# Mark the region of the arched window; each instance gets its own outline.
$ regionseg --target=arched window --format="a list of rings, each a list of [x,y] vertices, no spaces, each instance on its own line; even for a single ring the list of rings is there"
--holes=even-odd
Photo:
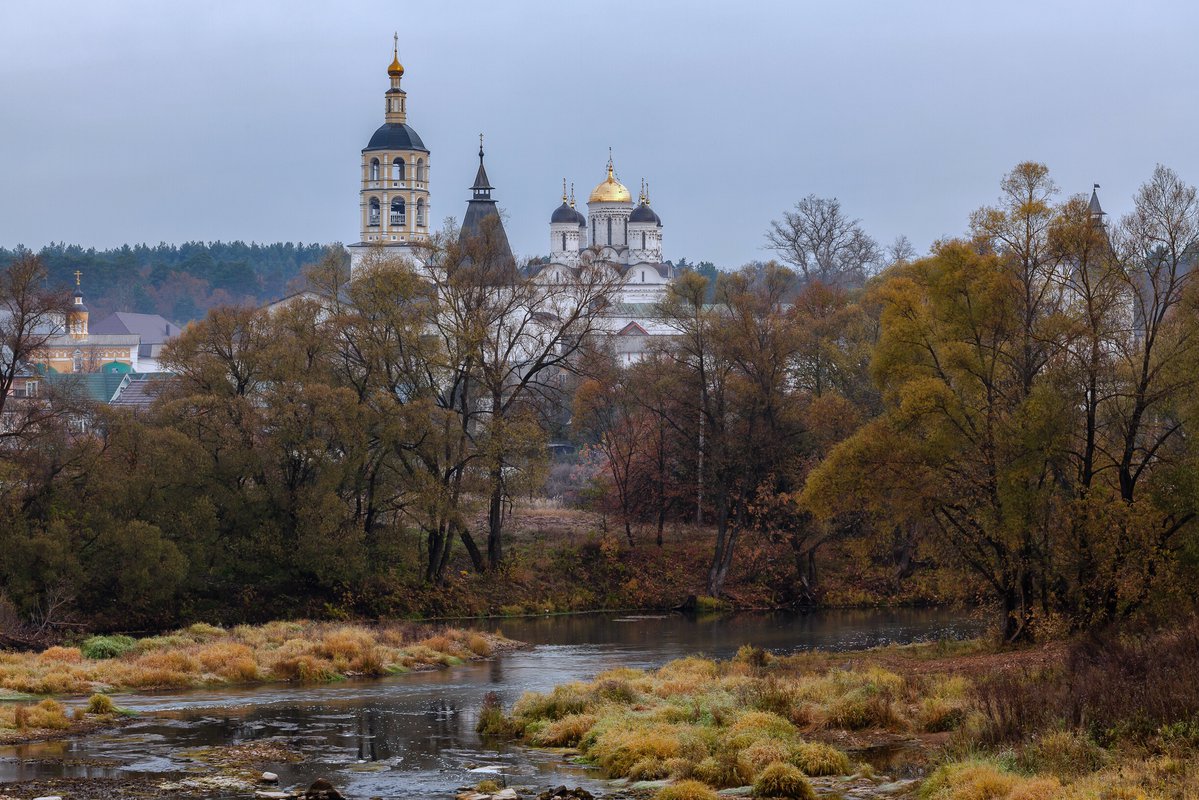
[[[376,158],[372,158],[370,165],[370,180],[375,181],[379,180],[380,174],[380,161]]]
[[[561,235],[561,250],[566,252],[566,234],[563,232]]]
[[[406,223],[405,202],[403,198],[398,197],[391,200],[390,215],[390,226],[402,226]]]
[[[73,356],[73,371],[78,373],[83,371],[83,355],[81,350],[75,349]]]
[[[423,181],[427,180],[423,158],[419,158],[416,163],[416,174],[415,179],[418,181]]]
[[[368,226],[377,227],[380,223],[380,203],[378,198],[371,198],[369,202],[368,215]]]
[[[417,226],[422,227],[425,225],[425,202],[423,198],[419,198],[417,202],[416,222]]]
[[[646,234],[643,230],[641,233],[641,249],[646,249]]]
[[[609,217],[607,220],[607,245],[613,245],[612,236],[612,219]]]
[[[402,159],[397,157],[393,160],[392,167],[392,180],[402,181],[405,180],[405,163]]]

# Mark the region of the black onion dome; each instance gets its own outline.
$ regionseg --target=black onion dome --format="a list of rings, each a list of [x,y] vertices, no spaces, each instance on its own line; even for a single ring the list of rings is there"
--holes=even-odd
[[[364,151],[391,150],[413,150],[429,152],[414,129],[404,123],[385,123],[376,130]]]
[[[629,223],[651,223],[661,226],[661,221],[657,214],[647,204],[643,203],[635,208],[631,213],[628,219]]]
[[[551,217],[551,223],[577,223],[577,212],[564,201],[553,213]]]
[[[578,223],[579,227],[586,228],[587,226],[587,221],[585,216],[576,209],[573,209],[577,223]]]

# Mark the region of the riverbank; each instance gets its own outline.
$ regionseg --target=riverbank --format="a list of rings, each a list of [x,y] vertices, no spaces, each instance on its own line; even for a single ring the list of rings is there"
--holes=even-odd
[[[54,646],[40,652],[0,652],[0,690],[29,695],[82,695],[132,690],[188,688],[287,681],[325,682],[354,677],[373,677],[455,665],[521,646],[501,634],[399,622],[373,625],[314,622],[301,620],[227,629],[200,623],[168,634],[137,639],[126,636],[94,636],[74,646]]]
[[[714,790],[739,788],[770,796],[786,785],[788,797],[805,798],[837,792],[860,797],[920,797],[929,800],[1181,800],[1199,795],[1199,689],[1189,670],[1199,646],[1199,622],[1168,630],[1010,651],[981,641],[896,647],[850,653],[818,652],[782,657],[749,647],[727,662],[685,657],[655,671],[613,669],[589,681],[558,686],[552,692],[526,694],[506,713],[493,701],[480,712],[480,731],[494,737],[514,737],[536,747],[565,748],[577,758],[660,796],[701,800]],[[862,764],[881,751],[888,755],[886,765]]]
[[[456,551],[446,584],[432,587],[416,582],[398,585],[379,582],[356,594],[354,607],[343,609],[353,616],[418,616],[422,618],[466,618],[625,610],[660,611],[678,608],[690,598],[704,596],[715,536],[715,527],[673,522],[664,529],[662,545],[657,545],[655,528],[636,524],[631,542],[614,519],[591,511],[534,504],[517,505],[507,523],[506,561],[496,573],[476,574],[464,552]],[[970,576],[936,563],[935,554],[921,554],[922,569],[903,578],[887,555],[863,551],[859,542],[829,541],[814,564],[819,578],[806,590],[797,573],[795,554],[786,542],[758,536],[742,540],[724,589],[721,609],[768,610],[816,606],[826,608],[949,605],[976,605],[982,590]]]

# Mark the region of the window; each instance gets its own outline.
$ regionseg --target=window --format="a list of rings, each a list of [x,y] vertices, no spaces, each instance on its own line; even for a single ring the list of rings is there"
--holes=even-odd
[[[641,249],[646,249],[646,233],[643,231],[641,234]]]
[[[427,174],[425,168],[425,163],[422,159],[418,159],[416,168],[417,172],[416,177],[416,181],[427,181]]]
[[[561,235],[561,250],[566,252],[566,234],[563,232]]]
[[[423,198],[417,200],[416,225],[422,228],[425,224],[425,203]]]
[[[641,270],[641,282],[645,283],[646,279],[646,274],[645,270]]]
[[[403,159],[397,157],[393,160],[392,167],[392,180],[402,181],[405,180],[405,164]]]
[[[612,219],[609,217],[607,220],[607,244],[612,246]]]
[[[379,180],[380,174],[380,161],[376,158],[372,158],[370,165],[370,180],[375,181]]]
[[[73,356],[73,372],[79,373],[83,371],[83,355],[80,349],[75,349]]]
[[[380,223],[380,201],[376,198],[371,198],[369,202],[368,215],[368,226],[377,227]]]
[[[38,381],[26,381],[25,386],[25,396],[29,398],[37,397],[38,391]]]
[[[390,217],[389,221],[391,226],[403,226],[406,221],[406,214],[405,201],[398,197],[391,200]]]

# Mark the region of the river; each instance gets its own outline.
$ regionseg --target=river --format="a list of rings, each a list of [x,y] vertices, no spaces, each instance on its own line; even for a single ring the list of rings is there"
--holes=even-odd
[[[833,610],[802,614],[742,614],[702,617],[672,614],[598,614],[471,622],[536,646],[446,670],[317,686],[277,685],[117,695],[117,705],[139,712],[139,718],[120,729],[55,742],[0,748],[0,782],[55,777],[104,777],[128,773],[182,774],[195,765],[182,753],[190,748],[239,743],[266,738],[280,739],[306,756],[302,764],[272,766],[285,786],[325,776],[350,797],[449,798],[456,787],[477,782],[491,772],[501,772],[510,783],[539,786],[562,783],[602,789],[601,775],[563,763],[562,758],[512,745],[485,744],[473,729],[485,693],[495,690],[508,705],[526,691],[543,690],[615,667],[653,668],[677,657],[698,653],[718,658],[730,656],[744,643],[783,653],[809,649],[848,650],[883,644],[974,635],[981,627],[958,612],[938,609],[892,609],[884,610]]]

